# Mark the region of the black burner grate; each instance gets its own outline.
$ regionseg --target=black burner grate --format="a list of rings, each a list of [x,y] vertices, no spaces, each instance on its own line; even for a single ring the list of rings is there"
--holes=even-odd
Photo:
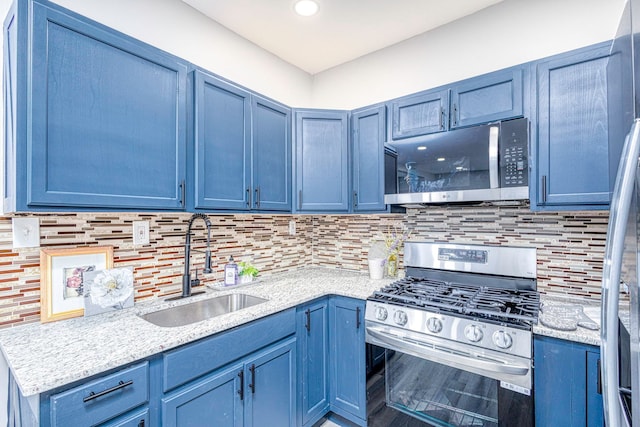
[[[523,327],[530,327],[537,322],[539,307],[539,295],[537,291],[525,290],[516,290],[447,282],[415,277],[407,277],[391,284],[374,293],[369,299],[371,300],[427,309],[438,312],[458,314]]]

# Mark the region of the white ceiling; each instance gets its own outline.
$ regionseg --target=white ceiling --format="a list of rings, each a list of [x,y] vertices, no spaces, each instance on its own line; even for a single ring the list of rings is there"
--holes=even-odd
[[[181,0],[227,28],[290,63],[311,74],[315,74],[372,52],[402,41],[478,11],[504,0],[319,0],[319,12],[313,17],[299,17],[293,10],[294,0]]]

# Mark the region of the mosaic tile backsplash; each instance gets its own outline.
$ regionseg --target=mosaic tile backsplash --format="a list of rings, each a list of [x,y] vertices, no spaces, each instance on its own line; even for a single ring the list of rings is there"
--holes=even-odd
[[[396,224],[404,224],[411,230],[411,240],[438,241],[536,247],[538,260],[538,289],[543,292],[562,293],[599,299],[608,212],[533,213],[526,207],[469,207],[451,206],[408,210],[406,214],[362,215],[273,215],[259,214],[211,215],[214,274],[199,277],[204,281],[222,281],[223,266],[232,254],[236,260],[250,260],[264,275],[311,265],[367,271],[367,251],[373,241]],[[114,246],[114,267],[134,266],[136,301],[180,292],[184,261],[184,235],[190,215],[186,213],[84,213],[62,214],[32,214],[40,220],[40,247],[55,248],[106,245]],[[40,248],[12,249],[11,217],[0,217],[0,328],[40,320]],[[133,246],[132,221],[150,221],[150,245]],[[206,233],[201,221],[194,224],[193,247],[204,249]],[[202,268],[202,255],[194,254],[191,261],[192,268]],[[289,223],[292,219],[296,224],[296,235],[289,235]]]

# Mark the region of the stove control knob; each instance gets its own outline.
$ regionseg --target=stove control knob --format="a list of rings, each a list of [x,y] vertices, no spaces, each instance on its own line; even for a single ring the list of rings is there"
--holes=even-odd
[[[426,325],[428,330],[433,333],[438,333],[442,331],[443,327],[442,321],[438,318],[434,317],[431,317],[427,319]]]
[[[385,321],[387,319],[388,315],[386,308],[382,307],[377,307],[375,312],[375,316],[377,320],[381,321]]]
[[[507,349],[511,347],[513,343],[512,337],[505,331],[500,330],[493,333],[493,341],[496,346],[502,349]]]
[[[406,313],[403,311],[399,310],[395,312],[394,316],[394,320],[396,324],[400,326],[404,326],[407,322],[408,321],[408,317]]]
[[[464,330],[464,334],[467,339],[472,342],[479,342],[483,337],[483,333],[480,327],[476,325],[467,325]]]

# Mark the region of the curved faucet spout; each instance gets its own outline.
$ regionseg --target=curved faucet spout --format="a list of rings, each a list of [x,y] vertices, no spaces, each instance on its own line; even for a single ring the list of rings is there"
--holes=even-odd
[[[207,232],[207,237],[205,255],[205,265],[203,271],[204,274],[208,274],[212,273],[211,262],[210,240],[211,238],[211,222],[207,215],[199,213],[192,215],[188,223],[188,228],[185,237],[185,248],[184,252],[185,256],[184,261],[184,272],[182,280],[182,293],[180,296],[169,299],[178,299],[187,297],[204,292],[205,291],[196,292],[192,292],[192,286],[199,284],[199,280],[196,273],[196,279],[191,280],[190,273],[191,238],[191,230],[194,222],[199,219],[203,220],[206,226]]]

